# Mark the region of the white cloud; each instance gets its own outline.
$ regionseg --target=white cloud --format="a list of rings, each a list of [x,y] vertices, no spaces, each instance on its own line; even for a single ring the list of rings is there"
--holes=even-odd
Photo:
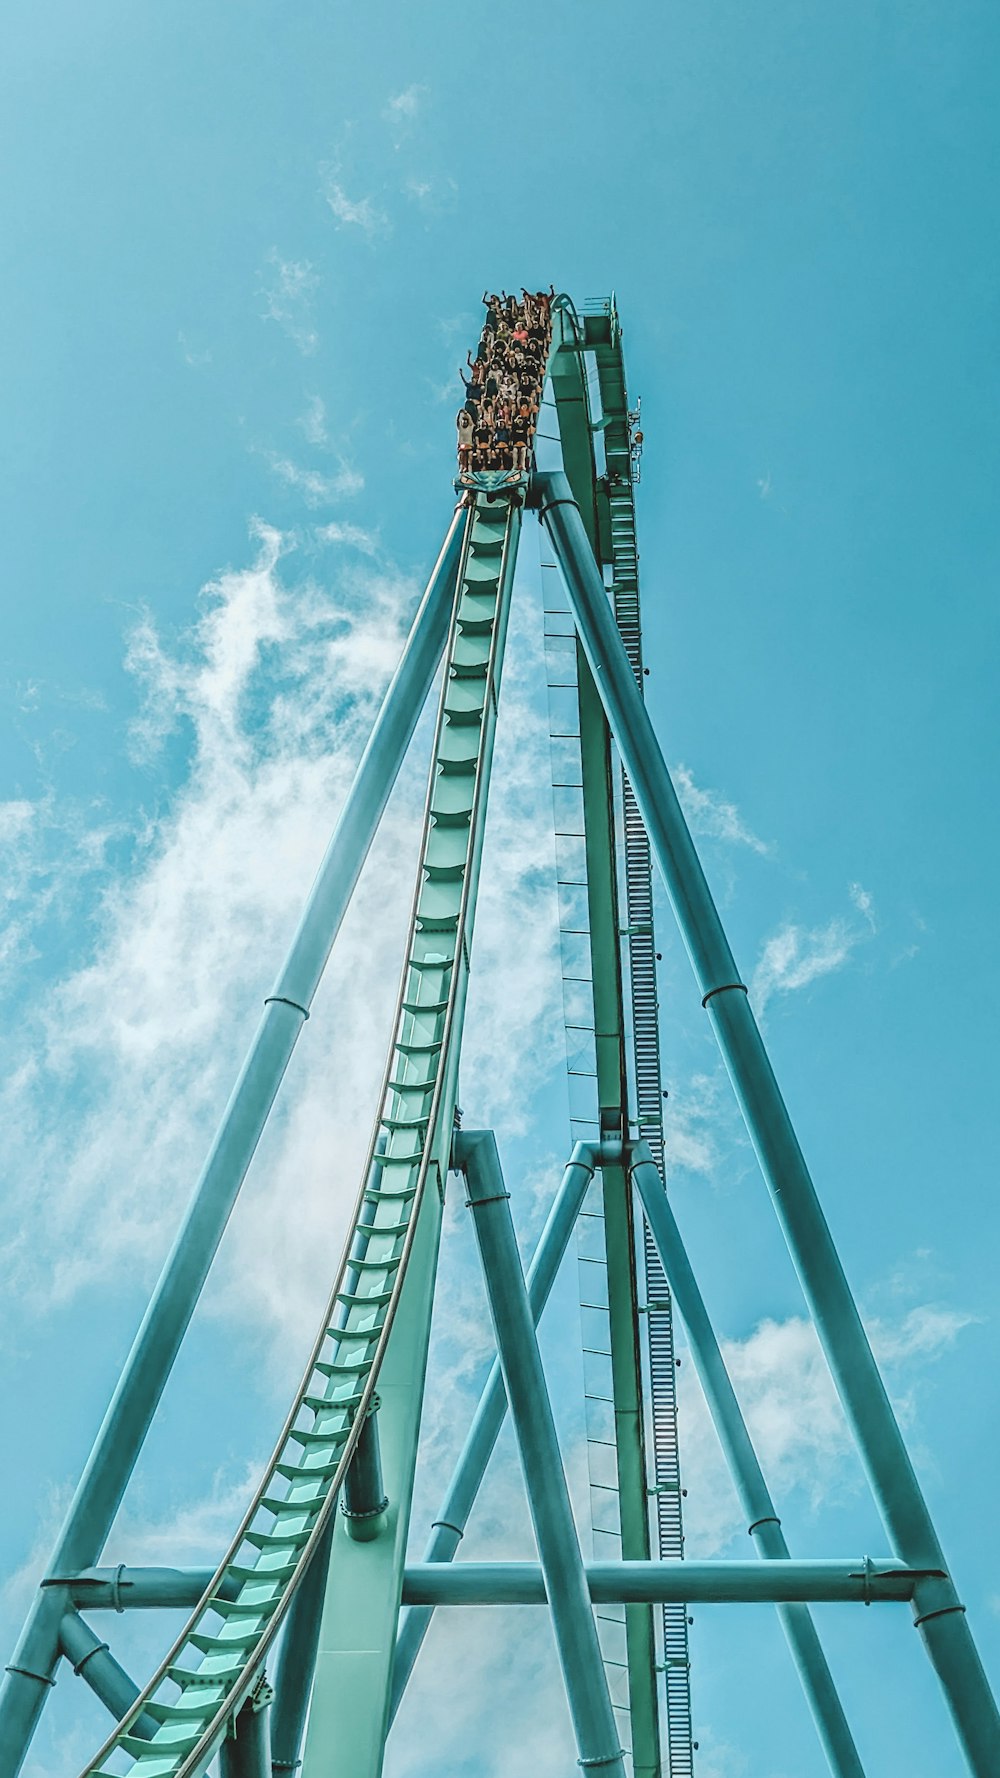
[[[722,1341],[722,1351],[777,1509],[797,1490],[814,1513],[836,1498],[858,1491],[864,1481],[843,1411],[811,1321],[799,1316],[782,1321],[763,1320],[746,1339]],[[689,1355],[685,1354],[679,1381],[682,1451],[688,1491],[684,1517],[690,1554],[716,1555],[746,1526]],[[897,1413],[905,1424],[914,1421],[917,1392],[926,1366],[940,1357],[975,1317],[940,1305],[927,1304],[911,1309],[901,1321],[869,1320],[867,1329],[874,1353],[890,1384]]]
[[[356,549],[362,553],[371,556],[375,554],[378,548],[378,535],[359,526],[344,522],[335,521],[316,528],[314,534],[317,541],[324,544],[343,544]]]
[[[220,575],[206,590],[194,629],[168,648],[149,620],[135,626],[127,663],[143,694],[133,738],[151,772],[164,736],[181,731],[189,761],[184,779],[132,835],[133,863],[120,877],[106,872],[84,959],[35,995],[0,1065],[0,1101],[10,1178],[18,1181],[18,1215],[7,1219],[0,1264],[8,1306],[41,1312],[125,1267],[151,1280],[185,1203],[340,806],[385,683],[394,667],[419,588],[398,574],[358,563],[332,589],[299,576],[289,540],[267,525],[256,526],[256,560]],[[229,1232],[206,1307],[244,1325],[279,1354],[302,1353],[326,1293],[346,1205],[353,1199],[380,1078],[412,885],[427,755],[418,746],[394,797]],[[538,839],[549,823],[547,783],[531,752],[546,749],[545,724],[530,722],[536,623],[523,601],[512,628],[476,936],[462,1092],[478,1120],[524,1121],[533,1091],[561,1059],[559,1022],[543,1018],[545,995],[555,985],[553,889]],[[31,832],[29,813],[17,808],[6,817],[12,832]],[[519,909],[519,943],[511,945],[510,908]],[[274,1219],[275,1202],[294,1203],[296,1215]]]
[[[118,834],[99,803],[57,805],[52,793],[36,799],[18,798],[0,801],[0,982],[10,978],[38,957],[39,932],[47,920],[58,917],[61,898],[105,867],[108,851]]]
[[[434,180],[427,178],[420,179],[414,176],[407,179],[402,188],[404,195],[428,214],[439,215],[454,208],[458,197],[459,189],[457,182],[451,177]]]
[[[342,583],[335,599],[309,583],[292,588],[282,580],[283,538],[262,525],[254,565],[225,573],[206,590],[204,614],[184,644],[170,653],[147,622],[134,633],[127,664],[147,690],[136,732],[148,759],[161,735],[182,724],[191,740],[189,775],[161,813],[137,834],[134,871],[107,883],[91,955],[41,996],[23,1033],[26,1055],[6,1069],[1,1090],[12,1176],[22,1180],[20,1234],[3,1252],[8,1288],[38,1303],[68,1298],[88,1279],[110,1276],[126,1256],[148,1274],[185,1200],[315,868],[383,686],[395,663],[415,588],[397,575],[366,572]],[[337,1093],[322,1082],[328,1068],[320,1046],[304,1041],[296,1091],[279,1117],[269,1192],[291,1192],[318,1232],[354,1190],[349,1175],[363,1141],[358,1106],[370,1106],[394,984],[397,930],[407,899],[421,773],[409,774],[409,803],[395,807],[383,843],[383,877],[374,899],[371,881],[332,981],[353,1009]],[[253,1270],[279,1245],[250,1218],[259,1247]],[[340,1189],[330,1192],[326,1154],[345,1156]],[[260,1293],[276,1312],[282,1288],[266,1262],[270,1282]],[[385,909],[384,940],[373,944],[370,929]],[[386,861],[386,844],[408,862],[402,871]],[[44,1183],[55,1176],[62,1182],[56,1205]],[[324,1272],[330,1263],[321,1246],[310,1262]],[[316,1093],[316,1126],[310,1127],[310,1092]],[[238,1253],[246,1237],[235,1227],[232,1245]]]
[[[0,846],[8,847],[24,838],[35,823],[38,811],[36,804],[26,799],[11,799],[0,803]]]
[[[427,88],[415,83],[388,100],[383,115],[387,120],[397,123],[401,120],[411,120],[416,116],[427,93]]]
[[[287,486],[301,493],[307,504],[312,507],[330,503],[338,498],[356,495],[364,488],[364,477],[350,465],[343,462],[335,472],[328,474],[318,470],[303,467],[286,458],[271,454],[268,459],[272,471]]]
[[[191,368],[202,367],[212,362],[212,352],[207,348],[198,348],[193,345],[183,331],[178,332],[178,343],[185,363]]]
[[[372,197],[351,198],[341,182],[337,168],[325,168],[323,172],[323,193],[338,226],[357,227],[371,241],[389,230],[389,218],[376,204]]]
[[[219,1470],[214,1474],[208,1495],[178,1501],[164,1514],[146,1515],[127,1502],[114,1522],[102,1560],[106,1566],[121,1563],[138,1565],[149,1564],[176,1567],[215,1567],[239,1524],[264,1469],[265,1453],[235,1470]]]
[[[851,902],[866,921],[873,932],[877,930],[877,921],[875,913],[873,896],[857,881],[850,883],[848,891]]]
[[[693,833],[717,839],[733,845],[743,845],[761,855],[768,853],[769,847],[755,835],[744,821],[737,807],[715,790],[699,787],[695,782],[689,769],[682,763],[673,768],[673,780],[684,812]]]
[[[267,255],[268,273],[261,274],[262,318],[275,321],[304,355],[310,355],[316,350],[319,340],[313,317],[313,307],[319,279],[310,262],[283,259],[275,247]]]
[[[808,986],[814,981],[841,968],[859,941],[860,933],[842,918],[834,918],[823,927],[806,929],[794,923],[787,923],[766,941],[750,984],[751,998],[758,1014],[762,1014],[771,998],[777,993],[788,993]]]
[[[901,1322],[893,1323],[876,1318],[868,1323],[868,1331],[875,1354],[880,1364],[891,1366],[922,1357],[935,1357],[952,1345],[963,1330],[976,1323],[977,1317],[968,1313],[933,1304],[924,1304],[910,1309]]]
[[[724,1116],[720,1075],[695,1074],[684,1085],[672,1087],[664,1108],[664,1149],[668,1175],[676,1170],[708,1178],[715,1173],[719,1160],[719,1130]]]
[[[308,397],[306,409],[299,419],[298,424],[309,444],[319,447],[328,443],[326,424],[326,409],[324,401],[317,393]]]

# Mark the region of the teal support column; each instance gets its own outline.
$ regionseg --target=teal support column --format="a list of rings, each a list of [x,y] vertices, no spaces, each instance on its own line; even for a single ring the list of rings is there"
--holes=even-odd
[[[69,1509],[48,1572],[70,1575],[93,1565],[100,1555],[301,1029],[437,668],[447,639],[464,536],[463,514],[456,513],[359,766],[284,966],[271,995],[180,1230],[162,1272]],[[59,1585],[39,1590],[0,1691],[0,1778],[16,1778],[47,1695],[59,1656],[59,1627],[69,1596]]]
[[[642,816],[713,1028],[881,1513],[898,1555],[912,1567],[934,1571],[914,1592],[914,1619],[946,1696],[969,1767],[975,1778],[997,1778],[1000,1716],[960,1599],[948,1572],[934,1526],[880,1376],[838,1254],[779,1089],[651,723],[633,677],[579,512],[565,477],[549,473],[536,478],[543,519],[564,574],[577,626]]]
[[[138,1696],[138,1687],[110,1652],[108,1645],[99,1638],[74,1609],[64,1614],[59,1627],[59,1650],[70,1663],[74,1672],[84,1680],[117,1721],[123,1716]],[[136,1718],[135,1729],[139,1737],[148,1738],[156,1731],[157,1723],[147,1712]]]
[[[762,1557],[786,1562],[790,1552],[725,1364],[716,1335],[686,1252],[659,1173],[646,1143],[638,1142],[630,1150],[630,1171],[677,1307],[684,1322],[695,1366],[752,1536]],[[864,1770],[812,1618],[806,1604],[780,1604],[777,1611],[834,1778],[864,1778]]]
[[[460,1132],[455,1142],[455,1165],[465,1173],[506,1392],[511,1411],[562,1671],[582,1766],[624,1778],[624,1765],[564,1470],[493,1132]]]
[[[272,1690],[263,1678],[237,1713],[236,1718],[219,1751],[219,1778],[271,1778],[271,1761],[269,1728]]]
[[[270,1731],[272,1773],[276,1775],[293,1772],[301,1765],[301,1748],[316,1662],[335,1520],[331,1519],[327,1530],[295,1595],[282,1636],[274,1671],[274,1701],[272,1706]]]
[[[376,1394],[372,1399],[344,1484],[341,1508],[349,1534],[355,1541],[368,1542],[379,1536],[385,1525],[385,1515],[389,1502],[384,1487],[377,1416],[379,1398]]]
[[[507,1412],[507,1401],[499,1358],[491,1368],[470,1429],[423,1557],[425,1564],[449,1563],[454,1559]],[[594,1172],[599,1146],[581,1142],[576,1145],[551,1208],[526,1277],[531,1314],[536,1325],[549,1296]],[[390,1719],[394,1718],[433,1614],[433,1606],[413,1606],[403,1614],[394,1659]]]
[[[387,1502],[381,1535],[362,1543],[351,1537],[344,1515],[339,1513],[334,1527],[303,1762],[303,1778],[379,1778],[388,1726],[389,1684],[400,1601],[430,1327],[443,1203],[436,1187],[425,1193],[398,1309],[379,1374],[381,1452]],[[289,1748],[281,1744],[281,1764],[286,1770]]]

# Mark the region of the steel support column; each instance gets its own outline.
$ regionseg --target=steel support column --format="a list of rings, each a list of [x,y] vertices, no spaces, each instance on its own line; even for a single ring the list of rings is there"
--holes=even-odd
[[[80,1480],[49,1567],[51,1574],[71,1574],[91,1566],[99,1557],[302,1026],[437,668],[447,639],[463,537],[463,514],[456,513],[359,766],[284,966],[272,992],[180,1230],[162,1272]],[[62,1588],[55,1586],[39,1590],[0,1692],[0,1778],[15,1778],[45,1701],[59,1654],[59,1626],[69,1598]]]
[[[647,712],[635,684],[576,502],[564,475],[538,476],[542,518],[562,568],[579,632],[651,842],[713,1028],[886,1527],[902,1560],[940,1576],[921,1581],[913,1598],[914,1618],[944,1691],[971,1771],[979,1778],[996,1778],[1000,1714],[875,1361],[835,1246],[796,1137]]]
[[[491,1368],[451,1482],[425,1550],[423,1562],[441,1564],[453,1561],[507,1412],[507,1400],[499,1358]],[[525,1277],[532,1320],[537,1324],[549,1296],[597,1164],[600,1145],[580,1142],[574,1148]],[[434,1607],[413,1605],[403,1614],[394,1659],[390,1720],[394,1718],[428,1628]]]
[[[425,1193],[398,1309],[379,1374],[382,1455],[388,1500],[382,1533],[368,1543],[352,1539],[343,1514],[338,1512],[334,1526],[303,1761],[304,1778],[379,1778],[388,1724],[388,1699],[417,1447],[442,1214],[442,1202],[436,1186]],[[282,1766],[290,1748],[281,1744]]]
[[[272,1770],[275,1775],[294,1771],[301,1763],[302,1740],[313,1683],[335,1520],[331,1520],[292,1602],[274,1666],[274,1695],[270,1729]]]
[[[108,1645],[99,1638],[76,1611],[70,1610],[64,1614],[59,1627],[59,1650],[71,1664],[75,1673],[83,1678],[115,1720],[119,1720],[130,1707],[138,1695],[138,1687],[110,1652]],[[139,1737],[148,1738],[156,1731],[157,1723],[151,1715],[144,1713],[136,1719],[135,1728]]]
[[[271,1778],[270,1722],[272,1690],[263,1677],[237,1714],[230,1733],[226,1737],[219,1750],[219,1778]]]
[[[501,1366],[518,1444],[529,1503],[581,1765],[624,1778],[624,1765],[558,1442],[493,1132],[460,1132],[455,1143],[455,1163],[465,1174]]]
[[[675,1221],[662,1181],[645,1141],[631,1145],[630,1168],[676,1306],[684,1322],[695,1366],[754,1542],[763,1558],[786,1561],[789,1555],[786,1540],[721,1353],[719,1344]],[[864,1778],[863,1768],[813,1620],[805,1604],[787,1604],[778,1606],[778,1614],[796,1666],[831,1770],[837,1778]]]

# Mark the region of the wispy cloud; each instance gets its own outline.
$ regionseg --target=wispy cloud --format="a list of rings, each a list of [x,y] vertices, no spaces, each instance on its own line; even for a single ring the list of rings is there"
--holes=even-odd
[[[169,646],[146,619],[132,633],[127,664],[142,696],[133,735],[151,774],[166,736],[182,731],[189,760],[185,775],[132,834],[127,868],[113,875],[103,859],[100,898],[82,958],[39,992],[0,1048],[0,1099],[9,1177],[17,1180],[18,1205],[0,1249],[4,1299],[23,1313],[70,1301],[80,1289],[127,1266],[150,1279],[176,1224],[345,793],[385,683],[395,666],[419,588],[404,575],[360,561],[328,588],[299,570],[290,537],[258,524],[254,560],[206,586],[197,624]],[[346,1205],[353,1197],[381,1071],[416,860],[427,756],[417,744],[390,805],[262,1149],[233,1220],[215,1277],[209,1312],[278,1333],[282,1352],[305,1346],[326,1291]],[[515,1128],[546,1070],[561,1062],[558,1023],[542,1018],[546,992],[557,994],[552,882],[542,860],[550,823],[545,775],[531,764],[532,617],[522,610],[513,630],[478,916],[462,1093],[484,1121],[503,1114]],[[26,844],[35,818],[19,799],[3,816],[13,844]],[[510,945],[510,907],[520,909],[522,942]],[[288,1200],[297,1212],[275,1226],[273,1203]]]
[[[720,1158],[719,1133],[723,1117],[720,1076],[697,1073],[682,1086],[672,1086],[664,1112],[664,1147],[668,1173],[676,1170],[709,1178],[716,1172]]]
[[[789,993],[809,986],[816,980],[843,967],[859,941],[860,932],[843,918],[834,918],[822,927],[808,929],[789,922],[766,941],[750,984],[751,998],[758,1013],[763,1013],[770,1000],[778,993]]]
[[[427,87],[414,83],[397,94],[389,98],[383,112],[383,117],[389,121],[397,123],[402,120],[412,120],[419,112],[427,93]]]
[[[843,1411],[811,1321],[799,1316],[780,1321],[764,1319],[746,1339],[723,1341],[723,1353],[769,1485],[779,1504],[797,1491],[814,1513],[835,1498],[858,1492],[864,1481]],[[680,1374],[680,1404],[685,1472],[690,1481],[685,1518],[691,1553],[719,1554],[732,1537],[746,1528],[692,1365],[685,1361]],[[873,1350],[890,1383],[896,1411],[905,1422],[912,1423],[927,1370],[976,1318],[943,1305],[925,1304],[912,1309],[901,1321],[870,1320],[868,1330]]]
[[[873,896],[856,880],[849,885],[848,897],[859,918],[838,915],[819,927],[807,927],[788,920],[764,944],[750,983],[750,994],[757,1013],[761,1015],[775,995],[789,993],[808,987],[814,982],[844,967],[859,945],[870,938],[877,930]]]
[[[366,555],[373,556],[378,550],[378,538],[376,534],[356,525],[344,522],[335,521],[315,528],[314,535],[317,541],[323,544],[342,544],[356,549]]]
[[[97,878],[106,870],[108,857],[122,831],[99,804],[58,803],[51,790],[34,799],[20,797],[0,802],[0,983],[11,979],[39,957],[40,931],[50,919],[59,920],[62,902],[78,891],[85,881]]]
[[[320,339],[312,316],[319,279],[310,262],[284,259],[275,247],[267,255],[267,271],[261,274],[262,318],[276,322],[304,355],[311,355],[316,349]]]
[[[745,821],[736,805],[714,789],[698,786],[688,768],[682,762],[673,769],[673,778],[679,799],[693,833],[720,840],[728,844],[745,846],[762,856],[768,852],[768,846],[754,834]]]
[[[354,198],[349,195],[341,180],[338,167],[325,167],[323,171],[323,195],[339,227],[356,227],[371,241],[388,232],[390,225],[388,216],[376,203],[370,195]]]
[[[212,361],[211,349],[195,347],[181,330],[178,334],[178,344],[185,363],[192,368],[203,367]]]
[[[329,473],[299,465],[287,458],[272,453],[268,458],[272,471],[284,484],[300,493],[310,507],[314,507],[330,503],[338,498],[356,495],[364,488],[364,477],[351,466],[343,463],[336,471]]]
[[[877,921],[875,913],[873,895],[856,881],[850,884],[848,890],[849,897],[852,903],[868,924],[872,932],[877,931]]]
[[[459,194],[459,186],[453,178],[434,179],[412,176],[406,180],[402,188],[405,196],[427,215],[440,215],[456,207]]]
[[[297,423],[308,443],[316,447],[324,446],[329,442],[326,424],[326,407],[322,398],[317,393],[308,397],[306,408]]]

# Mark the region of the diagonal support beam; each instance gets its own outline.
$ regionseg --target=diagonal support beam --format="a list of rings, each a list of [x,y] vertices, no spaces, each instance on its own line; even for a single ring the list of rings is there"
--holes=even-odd
[[[460,1133],[455,1141],[455,1165],[465,1173],[501,1366],[512,1416],[567,1695],[582,1766],[624,1778],[624,1765],[569,1495],[496,1144],[491,1131]]]
[[[579,633],[635,795],[714,1031],[884,1523],[899,1556],[909,1564],[942,1575],[921,1581],[913,1597],[914,1618],[945,1694],[969,1767],[975,1778],[995,1778],[1000,1734],[1000,1715],[941,1547],[790,1119],[647,712],[637,689],[577,505],[564,475],[546,474],[536,477],[542,517],[563,572]]]
[[[455,1557],[507,1412],[507,1398],[499,1359],[495,1360],[489,1373],[471,1427],[424,1554],[424,1563],[450,1563]],[[540,1237],[525,1279],[532,1318],[537,1325],[553,1285],[600,1157],[600,1145],[580,1142],[574,1149]],[[433,1605],[413,1605],[403,1614],[394,1657],[390,1720],[394,1719],[432,1617]]]
[[[77,1675],[81,1676],[117,1722],[122,1718],[137,1698],[139,1688],[110,1652],[108,1644],[102,1641],[74,1609],[64,1614],[59,1627],[59,1648]],[[148,1740],[159,1726],[152,1716],[144,1712],[137,1717],[134,1725],[137,1735]]]
[[[464,534],[462,513],[456,512],[308,901],[287,958],[261,1020],[182,1225],[160,1277],[71,1504],[48,1571],[57,1574],[76,1574],[98,1560],[282,1079],[439,664],[446,643]],[[38,1592],[0,1694],[0,1776],[15,1778],[48,1694],[59,1655],[59,1625],[68,1603],[66,1591],[55,1585]]]
[[[695,1366],[752,1535],[761,1557],[786,1563],[789,1553],[785,1537],[720,1350],[719,1344],[675,1221],[662,1180],[646,1143],[638,1142],[630,1149],[630,1171],[677,1307],[684,1322]],[[832,1773],[838,1778],[864,1778],[863,1768],[812,1617],[806,1604],[787,1603],[778,1606],[778,1614],[796,1666]]]
[[[294,1772],[301,1764],[301,1750],[319,1644],[323,1609],[333,1537],[336,1521],[332,1518],[293,1600],[282,1636],[274,1672],[274,1701],[271,1712],[270,1734],[272,1771],[275,1775]]]

